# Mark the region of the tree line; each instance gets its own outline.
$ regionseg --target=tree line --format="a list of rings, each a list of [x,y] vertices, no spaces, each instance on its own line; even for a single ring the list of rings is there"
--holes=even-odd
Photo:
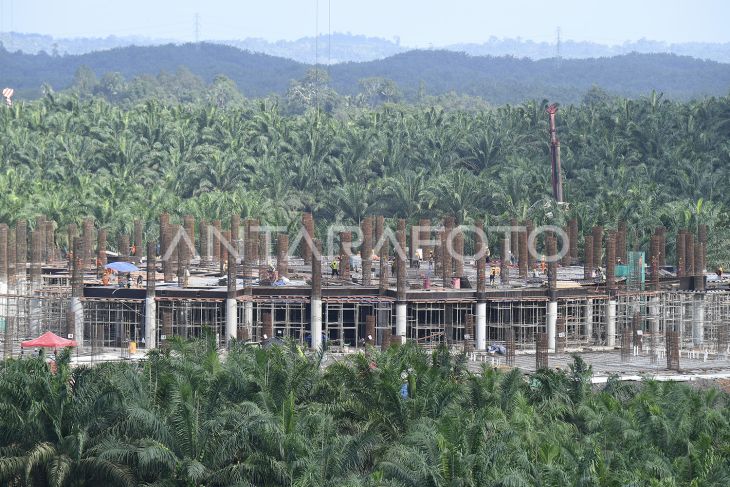
[[[477,97],[490,104],[521,103],[531,99],[544,97],[563,103],[578,103],[585,94],[597,85],[614,95],[636,98],[652,90],[660,91],[675,100],[727,95],[730,84],[730,65],[670,54],[630,54],[594,59],[534,60],[509,56],[471,56],[465,53],[440,50],[413,50],[375,61],[341,63],[323,67],[332,79],[328,86],[343,96],[353,96],[360,92],[360,81],[369,78],[384,78],[396,83],[408,102],[422,101],[424,96],[443,96],[453,92],[459,96]],[[29,99],[41,96],[45,84],[60,92],[72,84],[77,69],[85,66],[99,77],[114,72],[125,79],[157,77],[161,73],[174,73],[182,67],[209,84],[222,75],[233,81],[243,95],[254,98],[285,94],[291,81],[302,79],[309,70],[318,66],[216,44],[195,44],[151,46],[132,46],[69,56],[54,56],[43,52],[35,55],[8,51],[0,47],[0,63],[3,67],[2,83],[16,89],[18,97]]]

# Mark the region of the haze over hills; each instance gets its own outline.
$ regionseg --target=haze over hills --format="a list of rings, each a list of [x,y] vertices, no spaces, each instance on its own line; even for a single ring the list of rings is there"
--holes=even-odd
[[[723,62],[730,62],[730,43],[689,42],[685,43],[673,43],[644,39],[609,45],[592,42],[565,40],[561,43],[560,54],[565,59],[577,59],[612,56],[631,53],[670,53]],[[154,38],[138,36],[111,36],[103,38],[56,38],[47,35],[28,33],[14,33],[2,32],[0,39],[6,49],[12,52],[19,50],[25,53],[35,54],[44,51],[50,54],[66,55],[85,54],[90,52],[128,46],[149,46],[180,42],[170,38]],[[427,48],[432,46],[402,46],[398,38],[389,39],[344,33],[333,33],[331,40],[325,35],[319,35],[319,50],[318,62],[323,63],[332,62],[369,61],[381,59],[416,48]],[[554,41],[542,42],[527,39],[491,37],[483,43],[465,43],[437,46],[442,49],[476,55],[528,57],[535,60],[556,57],[556,45]],[[259,38],[232,39],[211,42],[286,58],[305,63],[315,63],[315,37],[304,37],[296,40],[269,41]]]
[[[379,77],[394,81],[406,100],[413,100],[424,94],[438,95],[450,92],[480,97],[493,104],[517,103],[527,99],[548,98],[566,103],[579,101],[595,85],[612,94],[634,97],[645,95],[653,90],[660,91],[670,98],[679,99],[726,95],[730,86],[730,65],[669,54],[630,54],[607,58],[576,60],[533,60],[510,57],[473,56],[443,50],[408,51],[382,60],[358,63],[344,63],[330,66],[331,87],[342,95],[354,95],[360,91],[360,81],[366,78]],[[313,66],[283,58],[245,51],[233,47],[204,43],[142,47],[126,47],[74,56],[53,56],[43,53],[35,55],[0,50],[0,63],[4,68],[2,83],[15,88],[19,97],[37,97],[44,82],[57,90],[69,87],[77,70],[85,65],[99,77],[111,72],[119,72],[126,80],[136,76],[157,75],[162,71],[172,73],[184,66],[209,84],[218,74],[232,79],[246,97],[258,97],[273,94],[284,95],[293,80],[302,79]]]

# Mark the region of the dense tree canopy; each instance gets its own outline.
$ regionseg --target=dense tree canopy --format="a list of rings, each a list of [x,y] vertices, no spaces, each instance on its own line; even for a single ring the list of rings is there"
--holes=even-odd
[[[383,78],[398,86],[398,96],[389,88],[383,98],[393,101],[400,96],[411,102],[420,101],[423,95],[442,96],[449,93],[477,97],[491,104],[520,103],[530,99],[544,97],[563,103],[577,103],[593,86],[598,85],[612,94],[635,98],[653,89],[665,92],[671,99],[684,100],[706,96],[726,96],[730,82],[730,65],[672,54],[628,54],[590,59],[538,60],[509,56],[471,56],[464,53],[441,50],[412,50],[374,61],[337,63],[326,67],[331,77],[331,87],[342,95],[353,96],[362,91],[361,81],[371,78]],[[0,45],[0,63],[3,83],[16,89],[18,97],[37,97],[43,83],[62,91],[70,86],[78,69],[86,65],[100,79],[111,71],[128,80],[139,78],[147,81],[162,73],[176,73],[181,67],[209,84],[221,74],[233,80],[245,96],[258,97],[286,94],[291,80],[301,79],[317,63],[307,64],[218,44],[202,43],[180,45],[132,46],[88,53],[77,56],[56,56],[42,52],[36,55],[5,51]],[[320,51],[319,64],[325,60]]]
[[[302,210],[313,211],[320,225],[338,220],[353,223],[370,214],[417,219],[453,214],[462,223],[486,216],[488,222],[503,223],[510,218],[532,218],[541,223],[564,223],[567,217],[577,216],[583,232],[595,224],[613,226],[622,218],[635,230],[628,243],[643,249],[654,226],[665,225],[671,232],[703,223],[710,225],[709,263],[729,263],[727,210],[730,199],[725,188],[730,164],[730,97],[684,103],[669,101],[654,93],[637,100],[611,98],[596,89],[582,104],[561,107],[558,117],[568,209],[549,208],[550,179],[545,101],[470,111],[386,103],[375,107],[350,105],[325,113],[313,98],[300,97],[302,114],[289,114],[289,100],[236,100],[218,104],[231,93],[220,79],[221,91],[213,100],[173,105],[152,100],[118,107],[96,97],[80,99],[75,95],[49,93],[41,99],[0,109],[0,221],[10,223],[42,213],[62,225],[92,216],[111,231],[128,230],[134,217],[146,220],[150,237],[157,231],[153,223],[161,210],[209,219],[226,219],[233,212],[262,218],[265,222],[293,227]]]
[[[518,369],[502,372],[486,367],[476,375],[465,370],[465,358],[440,347],[431,354],[415,346],[396,347],[382,353],[371,349],[321,369],[321,355],[306,356],[293,345],[267,349],[235,347],[221,360],[212,341],[174,342],[169,350],[152,352],[144,364],[112,363],[70,369],[67,354],[59,359],[57,373],[53,374],[42,358],[10,359],[0,366],[0,483],[11,486],[155,485],[160,486],[420,486],[675,486],[727,486],[730,482],[730,398],[716,389],[695,389],[680,383],[649,381],[634,385],[611,380],[597,391],[590,386],[591,370],[578,356],[565,371],[542,370],[527,378]]]

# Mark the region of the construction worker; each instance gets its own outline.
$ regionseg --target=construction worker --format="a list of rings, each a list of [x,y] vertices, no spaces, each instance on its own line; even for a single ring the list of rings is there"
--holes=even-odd
[[[490,286],[494,286],[495,282],[496,274],[496,268],[494,267],[491,268],[490,279]]]
[[[719,279],[722,279],[723,269],[720,265],[716,270],[716,273]]]
[[[331,271],[331,276],[334,277],[336,276],[339,277],[339,257],[340,259],[339,255],[337,258],[333,259],[333,260],[330,265]]]

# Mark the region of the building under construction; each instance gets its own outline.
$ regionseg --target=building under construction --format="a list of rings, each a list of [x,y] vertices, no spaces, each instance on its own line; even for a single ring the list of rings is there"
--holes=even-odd
[[[20,342],[48,331],[79,341],[77,357],[93,360],[110,354],[143,356],[143,350],[164,346],[173,337],[194,338],[210,332],[224,348],[234,341],[257,342],[287,338],[314,350],[326,343],[329,350],[345,352],[368,346],[387,347],[395,343],[414,342],[427,348],[443,343],[465,351],[474,362],[486,361],[530,369],[558,364],[572,351],[580,351],[610,371],[730,369],[730,291],[722,279],[707,280],[705,258],[708,230],[701,224],[694,233],[683,229],[670,244],[673,262],[667,262],[667,231],[657,227],[647,249],[630,251],[625,224],[610,230],[597,227],[580,237],[575,219],[560,230],[536,235],[533,222],[510,222],[510,229],[498,235],[465,229],[448,216],[442,221],[422,220],[410,228],[402,219],[390,230],[382,217],[367,217],[356,232],[351,229],[334,234],[334,251],[323,252],[311,214],[303,214],[301,231],[296,235],[264,233],[256,220],[233,216],[229,222],[196,221],[188,215],[176,223],[165,213],[153,227],[159,227],[159,241],[143,241],[143,222],[134,221],[132,235],[117,235],[114,241],[90,219],[62,230],[42,217],[10,227],[0,224],[0,324],[4,358],[21,353]],[[133,262],[140,271],[108,275],[104,270],[110,261]]]

